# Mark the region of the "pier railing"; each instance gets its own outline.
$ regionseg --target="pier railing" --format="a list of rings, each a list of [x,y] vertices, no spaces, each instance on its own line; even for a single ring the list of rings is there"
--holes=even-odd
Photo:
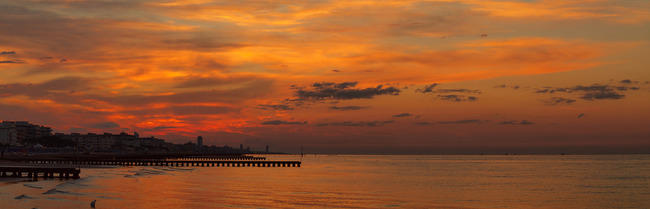
[[[10,160],[23,163],[52,164],[98,165],[136,166],[187,166],[238,167],[300,167],[301,161],[269,161],[264,157],[257,157],[241,155],[201,155],[199,156],[191,155],[116,155],[114,156],[86,156],[82,157],[78,156],[39,157],[28,157],[10,158]]]
[[[58,178],[63,179],[67,179],[71,178],[76,179],[80,178],[79,174],[81,169],[75,168],[59,168],[37,167],[10,166],[2,166],[0,169],[0,177],[14,177],[18,178],[23,177],[23,173],[27,174],[26,178],[27,177],[37,181],[39,174],[43,178],[54,178],[56,173],[58,174]]]

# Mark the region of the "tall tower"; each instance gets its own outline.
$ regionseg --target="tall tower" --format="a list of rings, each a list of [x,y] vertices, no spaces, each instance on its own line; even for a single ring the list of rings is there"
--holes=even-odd
[[[266,145],[266,153],[269,153],[269,147],[270,146]]]
[[[203,146],[203,137],[202,136],[198,136],[197,139],[197,144],[199,147]]]

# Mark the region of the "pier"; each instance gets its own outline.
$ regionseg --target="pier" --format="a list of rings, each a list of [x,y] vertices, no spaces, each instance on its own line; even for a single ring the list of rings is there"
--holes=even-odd
[[[300,161],[263,161],[241,160],[237,161],[231,160],[221,160],[217,161],[209,160],[114,160],[106,159],[98,160],[100,159],[92,160],[88,159],[84,160],[51,159],[16,159],[13,161],[24,163],[55,164],[68,164],[91,165],[106,165],[129,166],[189,166],[212,167],[300,167],[301,163]]]
[[[48,178],[52,179],[55,178],[55,174],[58,174],[58,179],[68,179],[70,178],[75,179],[79,178],[80,169],[76,168],[58,168],[36,167],[17,166],[15,167],[11,166],[11,167],[4,166],[0,168],[0,177],[14,177],[18,178],[25,177],[31,178],[33,180],[37,180],[40,173],[42,178]],[[26,176],[23,176],[23,172],[27,174]]]
[[[257,157],[241,155],[175,155],[114,155],[112,156],[75,156],[23,157],[7,159],[16,162],[38,164],[60,164],[83,165],[102,165],[125,166],[180,166],[215,167],[300,167],[301,161],[269,161],[264,157]]]

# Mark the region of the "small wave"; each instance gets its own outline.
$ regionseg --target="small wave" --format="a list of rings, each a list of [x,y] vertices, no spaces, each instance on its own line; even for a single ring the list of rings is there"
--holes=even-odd
[[[121,198],[106,196],[97,196],[97,198],[107,199],[118,200],[123,200]]]
[[[37,198],[25,195],[26,194],[24,194],[14,197],[14,199],[37,199]]]
[[[154,169],[165,171],[174,171],[174,170],[169,168],[163,167],[154,167]]]
[[[80,179],[70,180],[66,181],[55,186],[58,187],[65,187],[69,186],[80,187],[89,187],[90,185],[85,183],[90,182],[96,177],[85,177]]]
[[[176,171],[191,171],[195,169],[193,168],[187,168],[173,167],[169,167],[169,169]]]
[[[76,193],[65,191],[55,189],[51,189],[41,194],[62,194],[77,195],[81,195]]]
[[[43,189],[43,187],[29,184],[24,184],[22,185],[29,188],[38,189]]]
[[[47,194],[62,193],[69,193],[67,192],[55,189],[51,189],[41,194]]]

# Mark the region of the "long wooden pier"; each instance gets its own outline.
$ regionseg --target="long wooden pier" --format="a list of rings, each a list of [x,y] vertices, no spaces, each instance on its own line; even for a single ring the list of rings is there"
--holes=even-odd
[[[252,161],[248,160],[242,161],[224,160],[226,161],[198,160],[121,160],[82,160],[60,159],[15,159],[15,161],[25,163],[54,164],[68,164],[91,165],[107,165],[130,166],[190,166],[213,167],[300,167],[301,163],[300,161]]]
[[[16,162],[25,163],[48,164],[63,164],[86,165],[106,165],[129,166],[190,166],[213,167],[301,167],[301,161],[269,161],[264,157],[257,157],[245,155],[202,155],[180,154],[163,154],[161,155],[114,155],[92,156],[82,156],[76,155],[39,157],[35,156],[23,157],[16,157],[8,159]]]
[[[80,178],[79,174],[81,169],[73,168],[58,168],[38,167],[16,166],[2,166],[0,169],[0,177],[19,177],[17,178],[23,177],[23,173],[26,173],[28,178],[35,180],[37,180],[40,173],[42,178],[54,178],[57,173],[60,179],[70,179],[68,178],[76,179]]]

